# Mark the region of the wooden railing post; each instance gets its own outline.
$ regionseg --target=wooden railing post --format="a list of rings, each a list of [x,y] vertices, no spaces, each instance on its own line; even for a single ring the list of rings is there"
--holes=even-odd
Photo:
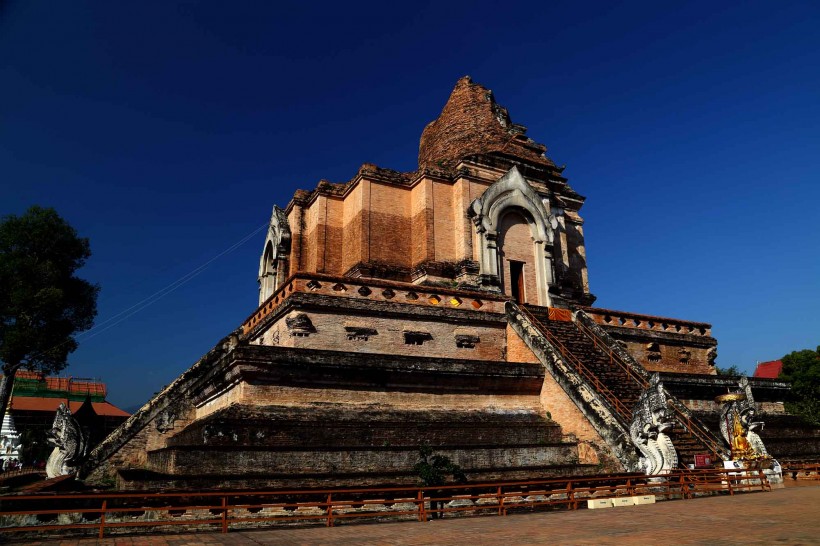
[[[221,500],[222,506],[222,513],[221,515],[222,523],[221,525],[223,534],[228,532],[227,509],[227,497],[223,496]]]
[[[771,485],[765,473],[762,469],[759,469],[758,472],[759,475],[761,480],[761,490],[764,491],[771,491]]]
[[[327,504],[326,508],[327,520],[326,527],[333,527],[334,525],[333,519],[332,500],[332,494],[328,492],[327,499]]]
[[[498,510],[498,514],[499,516],[504,515],[506,515],[503,508],[504,504],[504,498],[502,494],[502,488],[500,485],[497,489]]]
[[[107,500],[103,500],[101,510],[101,514],[99,532],[98,538],[103,540],[106,516],[107,504]]]
[[[577,502],[575,498],[574,490],[572,486],[572,482],[568,480],[567,485],[567,492],[568,504],[573,510],[577,510]]]
[[[418,495],[418,499],[420,515],[420,521],[425,522],[427,521],[427,516],[425,506],[424,495],[424,491],[420,488]]]

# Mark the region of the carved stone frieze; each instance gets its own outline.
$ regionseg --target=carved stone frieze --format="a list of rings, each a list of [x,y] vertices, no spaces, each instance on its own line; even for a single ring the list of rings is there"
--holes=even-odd
[[[316,329],[307,314],[303,313],[297,313],[286,318],[286,325],[291,336],[294,337],[306,337],[312,333],[316,333]]]
[[[367,341],[369,338],[378,334],[377,330],[375,328],[364,326],[354,326],[345,326],[344,328],[346,332],[348,340],[359,341]]]
[[[480,337],[476,335],[466,334],[456,334],[455,336],[456,346],[460,348],[474,348],[476,344],[480,342]]]
[[[169,407],[159,413],[155,419],[155,427],[158,432],[163,433],[173,430],[174,424],[178,417],[177,412],[174,408]]]
[[[202,432],[204,444],[225,444],[236,443],[239,438],[238,433],[235,428],[230,424],[219,422],[215,423],[209,423],[204,427]]]

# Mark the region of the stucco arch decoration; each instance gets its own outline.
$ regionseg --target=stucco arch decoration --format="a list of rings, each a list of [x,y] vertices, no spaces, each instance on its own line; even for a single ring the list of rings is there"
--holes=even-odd
[[[278,207],[274,206],[260,262],[258,281],[259,281],[259,301],[260,305],[272,295],[288,274],[288,260],[291,244],[291,232],[287,218],[283,210]]]
[[[526,219],[532,232],[535,260],[538,305],[547,306],[551,304],[548,288],[554,283],[552,248],[557,222],[549,215],[549,202],[538,194],[526,181],[517,168],[513,167],[501,178],[486,189],[484,193],[469,205],[468,214],[474,223],[478,240],[478,258],[482,285],[490,287],[500,287],[498,243],[500,221],[506,212],[517,209],[526,212],[522,216]]]

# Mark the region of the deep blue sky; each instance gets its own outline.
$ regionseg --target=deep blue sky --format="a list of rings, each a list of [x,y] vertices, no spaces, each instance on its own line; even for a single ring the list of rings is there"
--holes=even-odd
[[[110,401],[125,407],[141,403],[183,371],[254,310],[257,299],[256,274],[264,236],[261,232],[159,301],[116,325],[116,316],[200,266],[267,222],[273,203],[285,206],[296,188],[312,189],[318,180],[346,181],[364,161],[399,170],[415,170],[419,136],[425,124],[437,116],[457,78],[466,74],[495,91],[496,97],[565,170],[573,188],[589,198],[584,210],[591,288],[602,307],[711,322],[719,342],[718,364],[752,371],[756,362],[820,344],[820,223],[816,214],[820,201],[820,4],[813,2],[560,3],[414,2],[405,5],[304,2],[72,2],[17,1],[0,4],[0,214],[19,214],[32,204],[53,206],[92,243],[93,256],[81,274],[102,286],[98,329],[83,338],[65,373],[107,381]]]

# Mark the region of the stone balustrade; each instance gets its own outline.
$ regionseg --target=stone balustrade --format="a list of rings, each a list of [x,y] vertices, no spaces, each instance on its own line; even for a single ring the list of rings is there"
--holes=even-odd
[[[503,313],[505,298],[490,294],[460,290],[448,287],[419,285],[374,279],[351,278],[315,273],[293,275],[249,317],[242,324],[242,333],[248,333],[281,304],[294,293],[312,293],[321,295],[418,305],[488,312]]]
[[[588,315],[597,323],[603,326],[621,327],[700,336],[711,337],[711,324],[674,319],[598,308],[583,308],[584,312]]]

